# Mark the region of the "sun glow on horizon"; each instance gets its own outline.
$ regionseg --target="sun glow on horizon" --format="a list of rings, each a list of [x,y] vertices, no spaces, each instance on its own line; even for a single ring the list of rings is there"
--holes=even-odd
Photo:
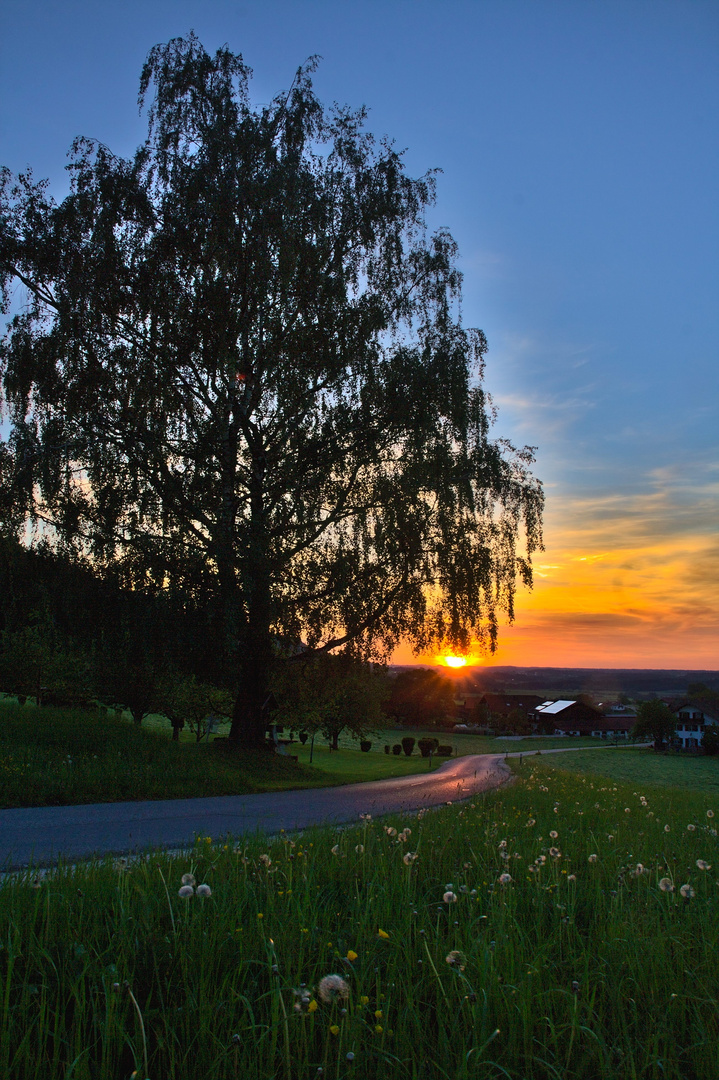
[[[444,656],[442,659],[446,666],[457,669],[463,667],[467,664],[467,657],[462,657],[451,655],[449,656]]]

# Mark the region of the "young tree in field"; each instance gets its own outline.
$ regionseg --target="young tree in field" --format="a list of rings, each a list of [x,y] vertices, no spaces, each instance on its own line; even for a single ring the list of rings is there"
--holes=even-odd
[[[381,705],[388,692],[387,679],[384,669],[362,663],[345,653],[338,656],[321,654],[302,662],[284,665],[275,675],[274,688],[278,709],[277,718],[280,723],[293,729],[311,733],[322,732],[329,741],[332,749],[338,750],[339,735],[346,730],[356,739],[375,733],[382,723]]]
[[[210,57],[193,35],[152,48],[140,79],[140,104],[149,98],[147,141],[126,161],[100,143],[81,138],[72,147],[70,194],[59,204],[29,175],[3,175],[0,209],[0,267],[6,310],[19,284],[26,302],[10,323],[0,357],[3,394],[13,423],[9,442],[0,446],[0,510],[6,529],[21,533],[29,519],[94,566],[113,567],[133,587],[182,588],[212,608],[218,650],[234,664],[238,675],[231,738],[249,747],[263,743],[269,678],[287,640],[324,653],[347,646],[360,658],[385,659],[402,635],[425,651],[440,641],[458,651],[476,641],[493,650],[501,613],[512,619],[516,582],[531,583],[531,554],[540,542],[542,487],[530,472],[531,452],[492,438],[482,376],[486,342],[482,332],[461,327],[455,242],[444,229],[428,237],[423,214],[434,198],[434,177],[409,178],[392,143],[375,141],[364,129],[364,111],[323,107],[312,90],[313,59],[300,69],[290,89],[262,107],[251,105],[248,66],[224,46]]]
[[[632,732],[635,738],[650,737],[654,740],[654,750],[663,750],[665,742],[670,743],[676,732],[677,717],[665,703],[658,699],[640,702],[637,708],[637,720]]]

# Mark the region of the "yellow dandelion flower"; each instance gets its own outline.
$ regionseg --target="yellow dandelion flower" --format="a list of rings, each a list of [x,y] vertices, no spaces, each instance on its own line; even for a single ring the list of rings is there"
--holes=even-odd
[[[318,1006],[318,1002],[313,998],[309,1003],[308,1008],[308,1012],[313,1012],[317,1010]]]
[[[340,1030],[338,1025],[334,1024],[335,1025],[331,1025],[329,1029],[332,1035],[336,1036],[339,1034],[339,1030]]]
[[[366,1006],[369,1002],[369,997],[363,994],[360,998],[360,1004],[364,1006]]]
[[[348,950],[346,959],[352,962],[358,958],[358,954],[352,950]]]
[[[377,1020],[381,1020],[382,1018],[382,1010],[379,1009],[375,1011],[374,1015]]]
[[[383,1030],[383,1027],[379,1024],[378,1023],[375,1027],[375,1032],[378,1034],[382,1034]]]
[[[390,935],[382,929],[378,929],[378,936],[382,939],[389,939]]]

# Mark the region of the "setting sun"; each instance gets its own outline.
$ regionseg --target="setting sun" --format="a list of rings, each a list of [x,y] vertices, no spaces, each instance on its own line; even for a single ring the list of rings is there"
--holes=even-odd
[[[453,668],[459,668],[465,666],[467,662],[467,657],[445,656],[443,659],[446,665]]]

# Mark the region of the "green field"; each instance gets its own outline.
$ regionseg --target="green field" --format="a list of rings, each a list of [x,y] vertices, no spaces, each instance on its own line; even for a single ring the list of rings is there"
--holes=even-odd
[[[42,708],[6,700],[0,702],[0,806],[11,807],[195,797],[353,783],[425,772],[440,765],[447,758],[422,759],[416,747],[412,756],[384,754],[383,746],[398,743],[405,734],[421,739],[423,732],[387,730],[371,737],[372,749],[367,753],[360,752],[357,740],[341,736],[339,752],[330,751],[326,741],[316,737],[313,749],[296,741],[286,747],[290,758],[272,757],[263,753],[222,753],[222,743],[195,742],[190,732],[183,731],[180,743],[171,742],[171,726],[165,717],[149,716],[139,728],[128,718],[111,718],[77,710]],[[440,741],[452,746],[456,754],[526,752],[567,745],[570,740],[545,738],[515,741],[439,733]],[[571,740],[571,745],[598,745],[598,740]],[[218,734],[226,734],[230,725],[223,725]]]
[[[605,751],[599,750],[584,754],[565,753],[547,756],[544,760],[548,765],[560,769],[585,774],[601,774],[614,780],[628,783],[671,787],[719,794],[719,758],[676,753],[670,754],[658,754],[650,749],[637,749],[627,748],[620,753],[610,750]]]
[[[277,837],[198,841],[191,853],[125,861],[110,858],[42,875],[10,875],[0,886],[0,1076],[22,1080],[126,1080],[137,1069],[137,1080],[634,1080],[715,1080],[719,1073],[719,901],[716,827],[719,799],[693,790],[649,790],[562,771],[538,757],[511,787],[428,813]],[[210,887],[211,896],[178,896],[183,873]]]

